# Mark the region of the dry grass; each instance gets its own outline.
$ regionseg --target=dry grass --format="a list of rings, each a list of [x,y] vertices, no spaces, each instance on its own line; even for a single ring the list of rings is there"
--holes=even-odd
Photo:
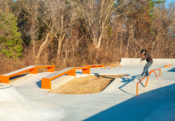
[[[76,79],[71,80],[68,82],[64,84],[59,87],[54,89],[51,91],[52,93],[63,94],[87,94],[96,93],[100,92],[106,88],[110,82],[111,82],[116,78],[122,77],[124,75],[113,75],[115,76],[109,75],[102,75],[98,76],[94,76],[80,77]]]

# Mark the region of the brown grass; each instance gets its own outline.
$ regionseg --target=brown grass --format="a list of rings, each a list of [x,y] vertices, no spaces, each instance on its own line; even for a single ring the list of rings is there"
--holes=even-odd
[[[106,88],[110,82],[111,82],[116,78],[122,77],[124,75],[101,75],[99,76],[94,76],[80,77],[76,79],[71,80],[68,82],[64,84],[59,87],[54,89],[51,91],[52,93],[63,94],[87,94],[96,93],[100,92]]]

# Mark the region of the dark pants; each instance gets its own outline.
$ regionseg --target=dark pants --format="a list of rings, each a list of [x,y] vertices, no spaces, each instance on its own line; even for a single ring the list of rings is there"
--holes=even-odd
[[[152,64],[152,62],[148,62],[145,66],[143,71],[141,75],[142,76],[146,76],[144,75],[148,76],[149,74],[148,70],[149,68]]]

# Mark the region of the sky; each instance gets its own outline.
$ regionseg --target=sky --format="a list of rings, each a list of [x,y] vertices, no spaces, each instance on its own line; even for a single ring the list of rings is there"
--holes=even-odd
[[[174,3],[175,5],[175,0],[166,0],[165,7],[169,7],[167,6],[171,3]]]
[[[168,4],[172,2],[175,3],[175,0],[166,0],[166,4]]]

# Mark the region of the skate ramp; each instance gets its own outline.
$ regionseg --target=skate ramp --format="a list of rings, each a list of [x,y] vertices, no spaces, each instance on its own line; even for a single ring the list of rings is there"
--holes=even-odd
[[[118,74],[128,74],[129,76],[118,78],[113,81],[103,92],[106,93],[113,93],[111,92],[120,93],[126,93],[131,95],[135,95],[136,94],[136,90],[137,84],[140,80],[137,76],[142,73],[144,66],[145,65],[141,65],[137,64],[138,65],[132,65],[124,66],[119,70],[116,69],[115,73]],[[159,77],[157,79],[154,73],[152,73],[149,77],[148,83],[147,87],[145,87],[146,79],[148,78],[146,78],[138,85],[139,93],[140,94],[153,90],[159,88],[169,85],[174,84],[175,82],[174,83],[175,76],[172,70],[174,70],[175,64],[172,64],[172,66],[165,68],[161,66],[163,64],[156,64],[158,65],[154,65],[148,70],[150,70],[162,67],[161,72],[161,76],[157,76]],[[157,74],[159,75],[159,70]],[[105,73],[104,70],[103,73]]]
[[[35,75],[30,74],[17,80],[13,83],[14,87],[7,88],[2,91],[2,85],[0,91],[0,97],[7,97],[0,101],[0,118],[4,121],[10,120],[17,121],[32,120],[41,121],[45,121],[47,120],[52,121],[56,120],[69,121],[92,120],[93,121],[117,120],[131,121],[132,118],[135,121],[145,120],[156,119],[156,115],[162,115],[161,111],[165,111],[164,115],[165,116],[172,115],[173,110],[170,110],[170,112],[165,112],[167,109],[171,109],[171,106],[174,106],[175,98],[172,96],[174,92],[174,83],[175,76],[174,72],[175,64],[172,64],[172,66],[162,70],[162,77],[156,78],[154,74],[150,77],[147,87],[143,87],[143,85],[139,84],[139,96],[136,97],[136,84],[139,80],[135,79],[136,75],[142,73],[145,62],[138,64],[139,63],[132,64],[134,60],[126,62],[122,61],[121,60],[122,68],[118,67],[110,68],[101,68],[91,69],[91,74],[112,75],[129,74],[129,76],[117,78],[102,92],[94,94],[76,95],[70,94],[72,95],[56,94],[48,93],[48,90],[43,90],[38,86],[42,78],[50,74],[50,72],[39,73]],[[152,65],[150,69],[154,69],[158,67],[162,67],[166,62],[170,65],[173,60],[169,61],[164,61],[163,63]],[[57,80],[59,81],[64,81],[70,78],[65,76],[64,78]],[[135,59],[139,61],[141,59]],[[60,82],[57,86],[61,84]]]
[[[141,58],[122,58],[120,64],[123,65],[137,65],[141,64],[142,65],[146,64],[146,61],[141,61]],[[167,59],[157,58],[153,58],[153,64],[158,65],[163,65],[174,64],[175,63],[175,59]]]
[[[61,120],[64,116],[64,111],[57,107],[56,109],[53,105],[49,104],[49,105],[47,104],[35,102],[30,101],[25,98],[18,93],[12,85],[1,85],[0,88],[0,98],[1,96],[0,103],[0,120],[3,121],[57,121]]]

